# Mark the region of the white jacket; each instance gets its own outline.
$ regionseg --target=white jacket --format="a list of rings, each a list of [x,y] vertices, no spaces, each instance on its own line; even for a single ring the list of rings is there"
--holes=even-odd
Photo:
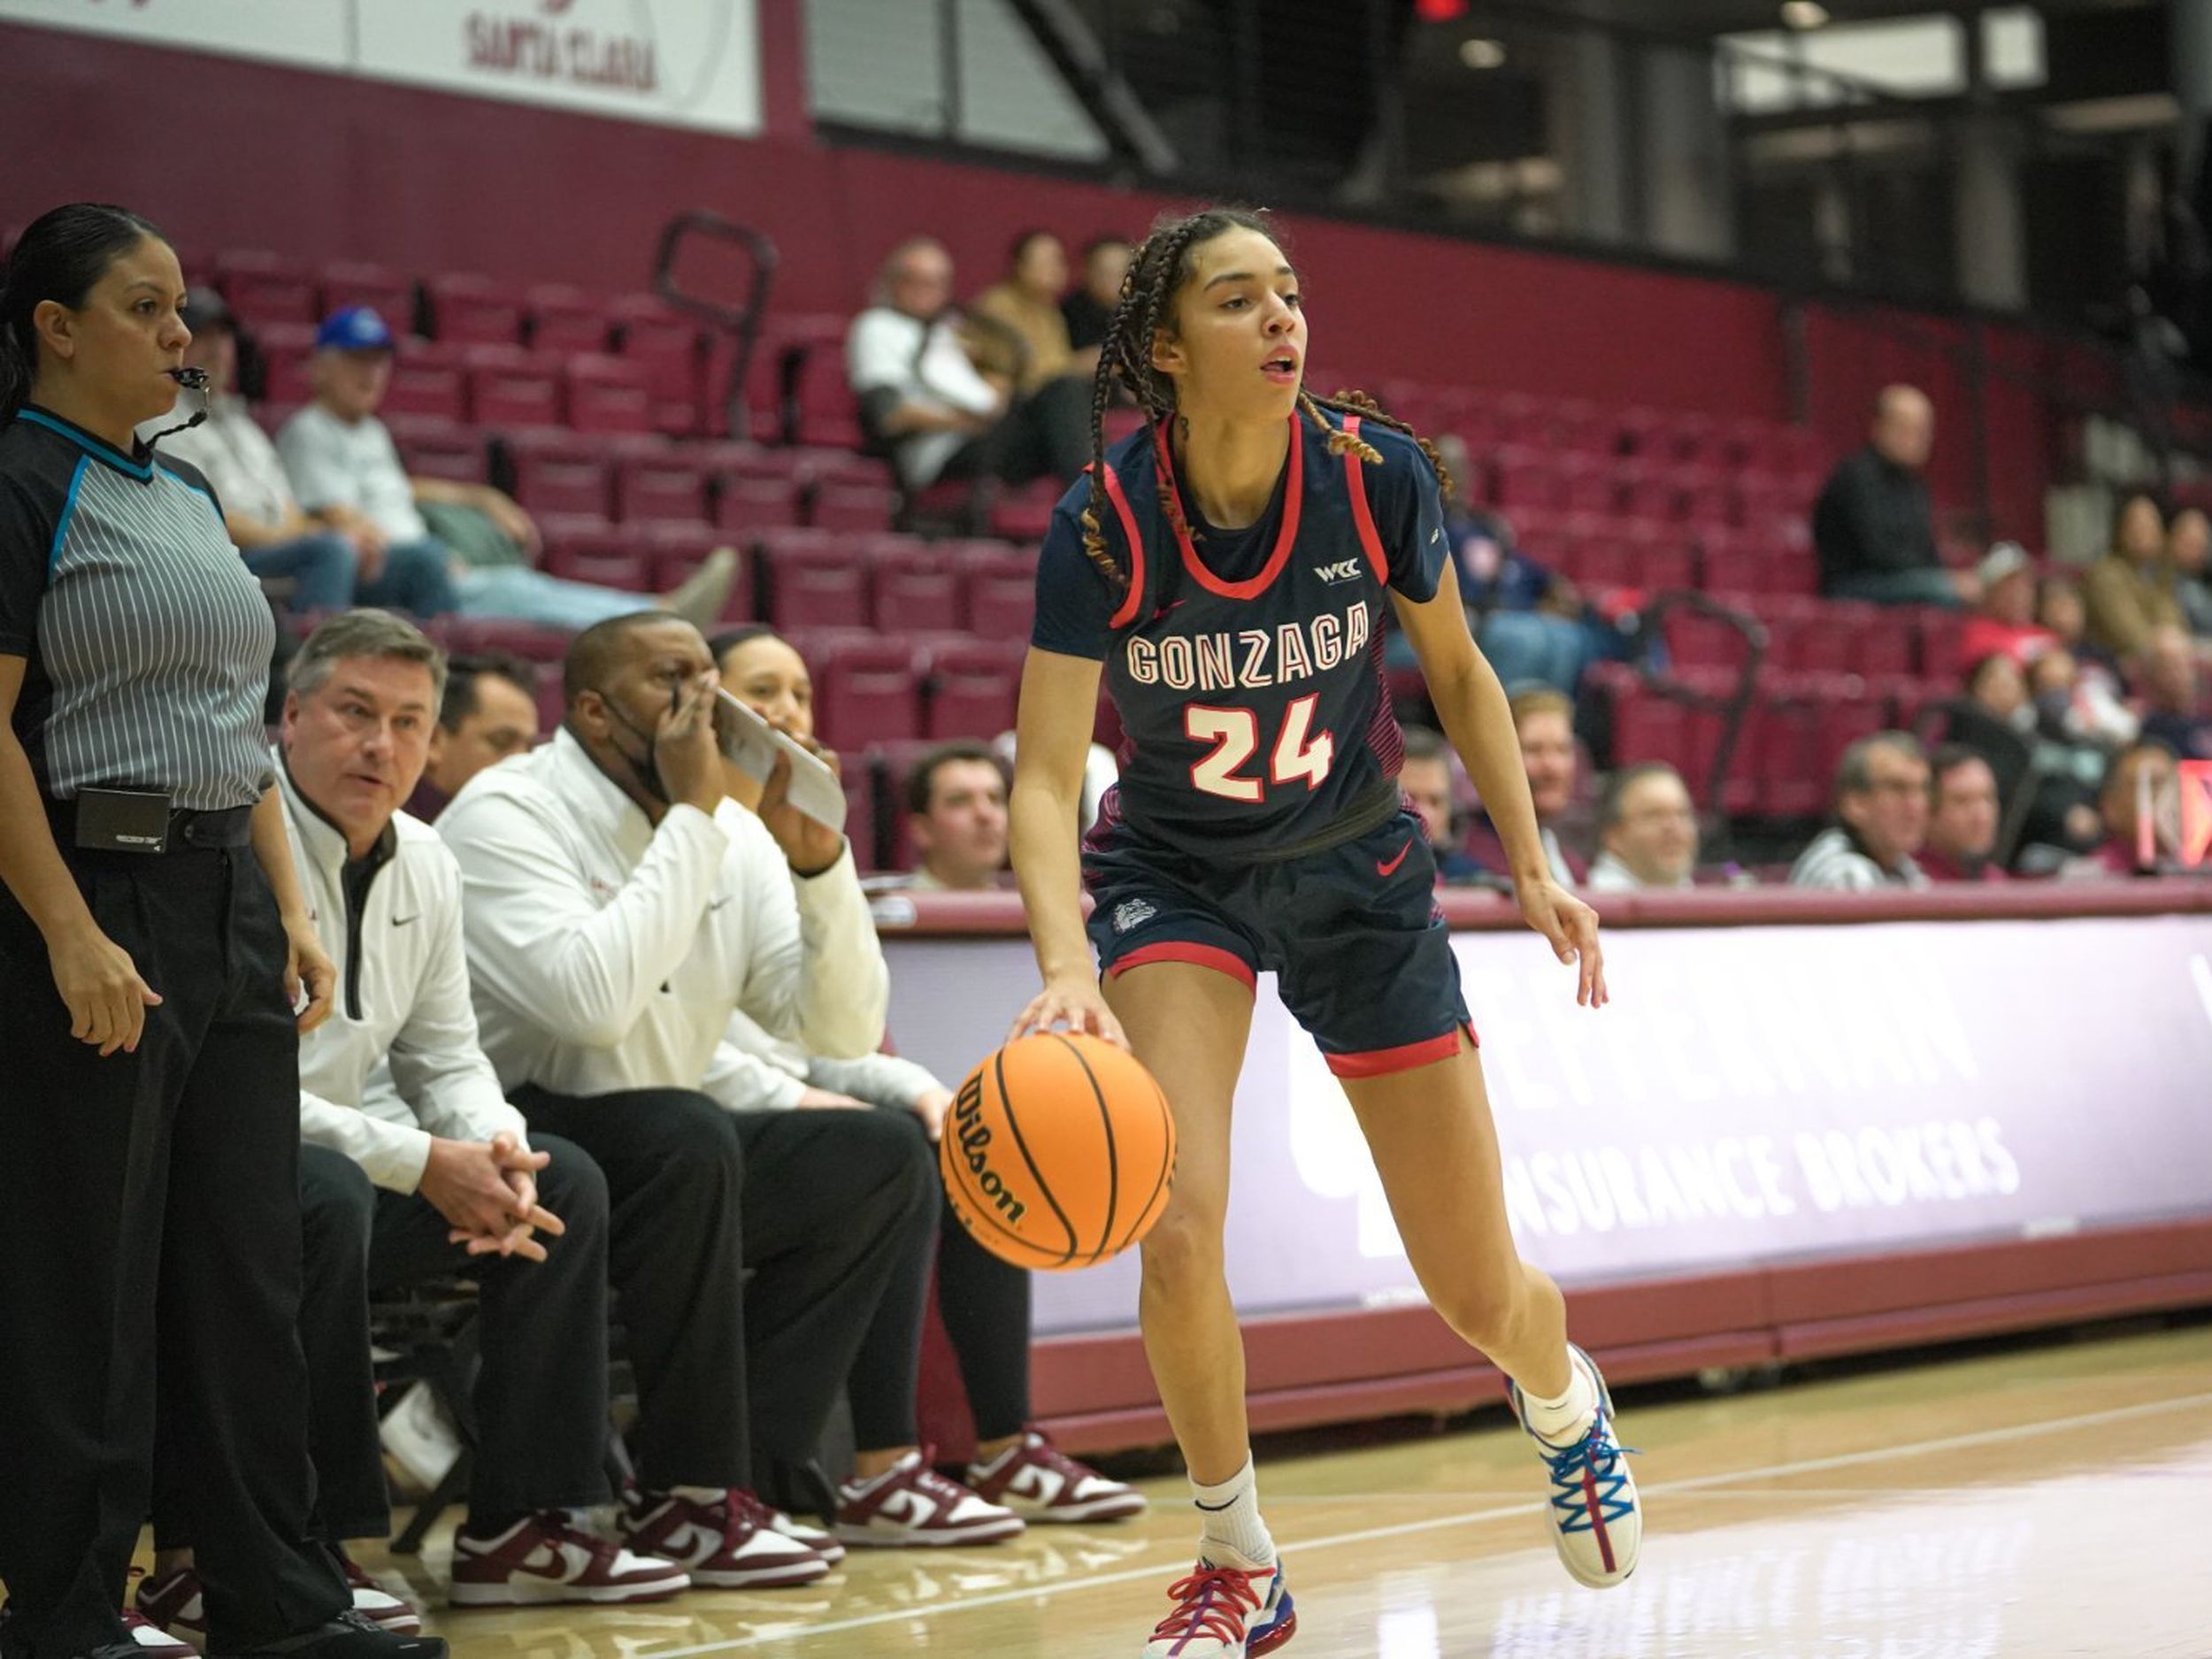
[[[459,875],[452,856],[431,826],[401,811],[384,834],[386,859],[369,882],[357,928],[344,894],[345,838],[300,795],[280,757],[277,772],[288,818],[295,865],[322,945],[340,969],[336,1006],[326,1022],[300,1042],[302,1138],[348,1155],[381,1187],[404,1193],[417,1189],[434,1136],[483,1142],[503,1132],[527,1144],[523,1116],[505,1101],[496,1076],[479,1045],[463,947]],[[365,1111],[372,1074],[388,1059],[392,1089],[411,1111],[411,1120]]]
[[[760,1105],[757,1067],[726,1041],[731,1013],[741,1010],[769,1034],[833,1060],[867,1056],[880,1046],[888,1002],[887,971],[848,849],[826,872],[800,879],[757,816],[727,801],[712,818],[687,805],[672,806],[657,826],[604,774],[565,729],[548,745],[481,772],[445,808],[437,825],[462,873],[469,974],[486,1053],[508,1088],[527,1083],[580,1097],[655,1087],[701,1088],[733,1110]]]

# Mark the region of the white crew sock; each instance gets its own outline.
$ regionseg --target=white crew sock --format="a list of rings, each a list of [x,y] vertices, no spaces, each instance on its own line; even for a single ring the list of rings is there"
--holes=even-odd
[[[1249,1454],[1244,1465],[1226,1481],[1210,1486],[1193,1480],[1194,1502],[1202,1516],[1202,1554],[1211,1564],[1250,1571],[1271,1567],[1276,1561],[1276,1547],[1259,1511],[1255,1466]]]
[[[1524,1419],[1529,1428],[1546,1442],[1563,1447],[1571,1446],[1586,1433],[1595,1418],[1599,1400],[1595,1379],[1580,1355],[1570,1351],[1571,1382],[1568,1389],[1555,1399],[1544,1399],[1524,1388],[1522,1398]]]

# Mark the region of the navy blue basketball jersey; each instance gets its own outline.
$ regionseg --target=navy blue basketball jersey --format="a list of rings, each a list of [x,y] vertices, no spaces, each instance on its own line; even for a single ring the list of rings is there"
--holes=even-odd
[[[1266,512],[1248,529],[1226,532],[1204,525],[1177,483],[1164,440],[1150,426],[1116,444],[1107,454],[1102,530],[1130,585],[1118,593],[1082,549],[1087,482],[1079,482],[1058,504],[1041,556],[1034,646],[1099,661],[1125,733],[1121,780],[1104,817],[1196,856],[1286,857],[1362,835],[1397,810],[1402,743],[1381,664],[1389,591],[1422,602],[1434,596],[1448,555],[1437,474],[1414,440],[1376,423],[1331,416],[1331,423],[1365,439],[1382,457],[1380,466],[1332,454],[1309,419],[1292,415],[1289,457]],[[1179,533],[1163,501],[1174,490],[1190,534]]]

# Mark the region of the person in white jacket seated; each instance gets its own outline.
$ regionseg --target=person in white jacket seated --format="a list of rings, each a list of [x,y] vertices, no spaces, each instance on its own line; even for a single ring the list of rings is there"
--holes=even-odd
[[[943,1210],[934,1251],[938,1307],[961,1371],[976,1431],[977,1448],[964,1479],[979,1496],[1033,1523],[1090,1523],[1133,1517],[1146,1507],[1141,1494],[1065,1455],[1030,1425],[1030,1274],[984,1251],[948,1209]],[[936,1141],[953,1099],[951,1091],[923,1066],[886,1053],[836,1060],[810,1053],[803,1044],[764,1029],[741,1010],[732,1016],[725,1036],[738,1056],[728,1087],[748,1089],[757,1108],[830,1107],[879,1109],[912,1116],[918,1133]],[[910,1302],[888,1295],[872,1324],[848,1387],[858,1443],[864,1448],[902,1448],[915,1437],[924,1282],[909,1282]],[[788,641],[764,625],[748,625],[718,634],[713,642],[723,686],[779,729],[810,744],[815,737],[811,680],[804,661]],[[728,787],[740,809],[761,799],[761,783],[736,773]],[[856,1479],[841,1495],[850,1503],[865,1500],[865,1479]],[[859,1468],[887,1467],[880,1451]],[[864,1527],[869,1521],[856,1515],[846,1525]]]
[[[829,1413],[885,1303],[918,1312],[940,1202],[933,1156],[913,1124],[889,1114],[768,1109],[823,1101],[762,1100],[757,1069],[728,1039],[732,1016],[828,1060],[861,1060],[881,1046],[888,976],[844,836],[791,807],[782,770],[750,810],[727,797],[731,773],[716,741],[716,664],[695,627],[646,614],[595,625],[573,641],[564,665],[565,719],[549,744],[480,772],[447,805],[437,826],[462,869],[470,974],[486,1052],[534,1129],[576,1139],[607,1171],[617,1216],[649,1203],[672,1167],[717,1170],[728,1185],[720,1233],[703,1261],[665,1263],[664,1271],[697,1279],[668,1311],[697,1320],[708,1308],[742,1309],[742,1321],[719,1321],[712,1377],[747,1407],[752,1435],[723,1447],[722,1483],[806,1500],[830,1515],[849,1543],[982,1543],[1021,1531],[1021,1518],[937,1476],[915,1446],[860,1443],[864,1510],[822,1491],[813,1465]],[[652,1548],[664,1534],[650,1516],[634,1516],[634,1546]]]

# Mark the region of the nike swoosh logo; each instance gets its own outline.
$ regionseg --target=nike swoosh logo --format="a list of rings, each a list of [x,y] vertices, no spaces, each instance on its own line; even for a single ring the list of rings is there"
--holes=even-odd
[[[392,924],[395,928],[401,927],[410,925],[419,918],[419,913],[403,918],[395,918]]]
[[[1394,874],[1409,852],[1411,842],[1410,837],[1397,854],[1386,862],[1379,861],[1376,867],[1379,876],[1386,879]]]
[[[730,901],[730,895],[725,895],[710,901],[707,908],[710,912],[718,911],[726,906]]]

